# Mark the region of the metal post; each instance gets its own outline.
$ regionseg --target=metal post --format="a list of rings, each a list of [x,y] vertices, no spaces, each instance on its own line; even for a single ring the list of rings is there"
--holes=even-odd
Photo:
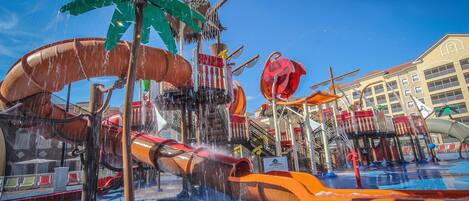
[[[419,162],[419,156],[418,158],[416,148],[415,146],[414,139],[412,135],[413,134],[409,134],[410,141],[412,150],[414,156],[414,160],[416,163]]]
[[[344,164],[347,163],[346,157],[345,146],[345,144],[340,140],[341,138],[339,132],[337,132],[337,127],[338,129],[337,122],[334,117],[334,123],[336,130],[336,135],[339,137],[335,140],[336,144],[338,153],[342,153],[336,158],[340,161],[338,162]],[[333,72],[332,66],[330,66],[329,69],[330,80],[333,94],[335,96],[337,95],[335,85],[335,80]],[[333,114],[335,118],[337,113],[338,115],[338,102],[336,98],[334,101],[333,110]]]
[[[85,154],[84,173],[85,181],[83,184],[83,188],[81,200],[84,201],[93,201],[97,200],[96,196],[98,189],[99,156],[99,141],[101,121],[101,114],[97,113],[98,109],[102,106],[103,102],[103,94],[100,89],[103,85],[99,84],[92,84],[90,92],[90,97],[89,108],[92,115],[91,115],[88,127],[88,134],[87,138],[85,142]]]
[[[187,110],[187,105],[183,105],[181,109],[181,142],[182,144],[186,144],[189,143],[189,136],[190,134],[188,126],[188,122],[187,113],[191,114]],[[178,196],[179,197],[184,198],[189,196],[190,188],[189,182],[186,176],[183,176],[182,181],[182,188],[183,188],[181,192]]]
[[[163,190],[161,188],[161,171],[159,170],[157,170],[157,190],[158,192],[162,192]]]
[[[67,96],[65,110],[67,112],[69,112],[70,106],[70,102],[71,88],[71,84],[69,84],[67,88]],[[64,167],[65,165],[65,157],[66,147],[66,143],[64,142],[62,142],[61,159],[61,167]]]
[[[307,147],[308,153],[310,157],[310,161],[311,171],[313,175],[317,175],[317,171],[315,161],[315,140],[313,135],[312,134],[312,129],[310,124],[309,109],[309,108],[306,102],[304,102],[303,105],[303,115],[305,124],[304,124],[306,136],[307,138]]]
[[[179,21],[179,55],[182,56],[184,55],[184,32],[185,24],[181,21]]]
[[[402,152],[402,147],[400,143],[399,137],[397,136],[395,136],[394,139],[395,143],[397,146],[397,150],[399,158],[399,162],[401,163],[405,162],[404,156]]]
[[[282,155],[281,144],[280,128],[279,128],[277,116],[276,97],[275,89],[277,80],[277,77],[274,77],[274,79],[272,89],[272,106],[273,120],[275,135],[275,142],[276,152],[276,156],[280,156]]]
[[[321,119],[321,129],[324,152],[324,156],[326,164],[326,167],[327,171],[326,176],[331,177],[337,176],[333,173],[332,163],[330,153],[327,136],[325,122],[326,124],[325,117],[323,114],[322,105],[319,105],[319,111]]]
[[[294,171],[299,171],[298,153],[297,142],[296,137],[293,126],[293,123],[291,119],[291,113],[289,110],[287,114],[288,121],[288,125],[291,141],[292,145],[293,159]]]

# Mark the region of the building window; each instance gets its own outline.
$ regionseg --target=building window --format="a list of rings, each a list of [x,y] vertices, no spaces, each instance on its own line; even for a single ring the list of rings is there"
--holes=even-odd
[[[456,111],[452,111],[452,109],[450,113],[452,115],[465,113],[468,112],[467,108],[465,103],[459,103],[455,104],[452,104],[448,106],[453,107],[457,110]],[[442,109],[444,106],[440,107],[436,107],[435,109],[435,112],[438,113],[438,111]],[[445,115],[445,116],[450,114],[442,114]]]
[[[451,101],[464,99],[464,98],[460,89],[458,89],[456,90],[443,92],[441,93],[435,94],[431,96],[431,100],[433,104],[447,103]]]
[[[367,96],[371,96],[372,94],[372,89],[370,88],[366,88],[364,92],[364,95]]]
[[[353,99],[359,99],[360,97],[360,92],[355,91],[352,93]]]
[[[387,90],[392,90],[397,89],[397,82],[395,81],[390,81],[392,82],[388,82],[387,85]]]
[[[402,79],[401,81],[404,86],[407,85],[408,85],[409,81],[408,83],[408,79]]]
[[[401,112],[402,110],[401,104],[399,103],[393,103],[395,104],[391,104],[391,111],[394,113]]]
[[[364,100],[366,101],[366,107],[371,107],[375,106],[374,99],[372,98],[368,98]]]
[[[378,94],[384,92],[384,88],[382,84],[374,86],[374,90],[375,94]]]
[[[422,88],[420,86],[416,86],[418,87],[415,87],[415,93],[418,94],[422,93]]]
[[[377,103],[378,105],[385,104],[386,104],[387,100],[386,102],[386,96],[385,95],[381,95],[376,97]]]
[[[413,74],[415,75],[412,75],[412,81],[415,82],[419,80],[419,76],[417,74]]]
[[[459,61],[462,69],[464,70],[465,69],[469,69],[469,58],[464,58],[466,59],[462,59]]]
[[[414,107],[414,102],[413,101],[409,101],[407,104],[407,107],[410,108]]]
[[[411,93],[412,92],[408,89],[407,88],[404,92],[405,97],[406,96],[409,96]]]
[[[464,76],[466,84],[467,83],[469,83],[469,73],[465,73]]]
[[[438,90],[445,89],[451,87],[458,86],[459,84],[459,80],[458,82],[457,76],[453,76],[451,77],[450,77],[442,79],[429,82],[427,84],[429,91],[430,92]]]
[[[397,92],[395,93],[389,93],[388,96],[390,102],[394,102],[399,100],[399,93]]]
[[[15,136],[15,142],[14,146],[13,146],[15,150],[22,149],[30,149],[31,134],[26,130],[22,129],[18,129]]]
[[[436,77],[443,76],[452,73],[456,72],[455,71],[455,69],[453,63],[449,63],[447,64],[429,69],[424,71],[425,77],[427,79],[431,79]]]

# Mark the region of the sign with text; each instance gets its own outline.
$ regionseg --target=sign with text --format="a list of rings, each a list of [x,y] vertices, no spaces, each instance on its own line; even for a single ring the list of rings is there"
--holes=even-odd
[[[289,171],[288,168],[288,162],[287,157],[265,157],[267,158],[263,158],[264,172],[266,173],[272,171]]]

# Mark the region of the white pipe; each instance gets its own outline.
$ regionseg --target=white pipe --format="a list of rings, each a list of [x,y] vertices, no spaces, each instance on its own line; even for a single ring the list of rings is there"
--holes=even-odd
[[[325,118],[323,114],[322,105],[318,105],[321,119],[321,129],[324,152],[324,155],[326,163],[327,173],[333,173],[332,163],[330,153],[328,141],[326,131],[325,123]]]
[[[306,136],[307,138],[307,142],[306,144],[308,149],[307,150],[310,157],[310,161],[311,171],[313,175],[316,175],[317,173],[316,165],[315,160],[315,140],[313,134],[312,136],[312,131],[310,123],[309,111],[309,107],[308,107],[306,102],[304,102],[303,105],[303,111],[304,115],[303,116],[305,124],[304,124]]]
[[[288,126],[291,140],[292,146],[293,157],[294,171],[299,171],[298,153],[297,142],[296,137],[293,126],[293,122],[291,120],[291,112],[289,112],[287,113],[288,117]]]
[[[277,79],[277,77],[274,77],[274,79],[272,87],[272,105],[273,121],[275,133],[275,140],[276,154],[277,156],[281,156],[282,155],[281,144],[281,139],[277,116],[276,97],[275,90]]]

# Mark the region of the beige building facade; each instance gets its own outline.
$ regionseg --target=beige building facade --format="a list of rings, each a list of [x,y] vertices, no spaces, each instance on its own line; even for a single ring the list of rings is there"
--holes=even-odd
[[[413,113],[418,113],[417,108],[412,100],[411,95],[415,97],[426,105],[434,109],[443,107],[446,105],[455,106],[458,112],[451,114],[454,119],[469,124],[469,114],[467,108],[469,101],[469,34],[447,34],[426,51],[414,60],[407,63],[392,67],[388,69],[373,71],[357,79],[351,83],[341,85],[338,93],[345,96],[339,103],[339,107],[346,108],[352,105],[359,106],[361,100],[363,108],[381,107],[386,114],[396,117]],[[359,97],[363,90],[363,97]]]

